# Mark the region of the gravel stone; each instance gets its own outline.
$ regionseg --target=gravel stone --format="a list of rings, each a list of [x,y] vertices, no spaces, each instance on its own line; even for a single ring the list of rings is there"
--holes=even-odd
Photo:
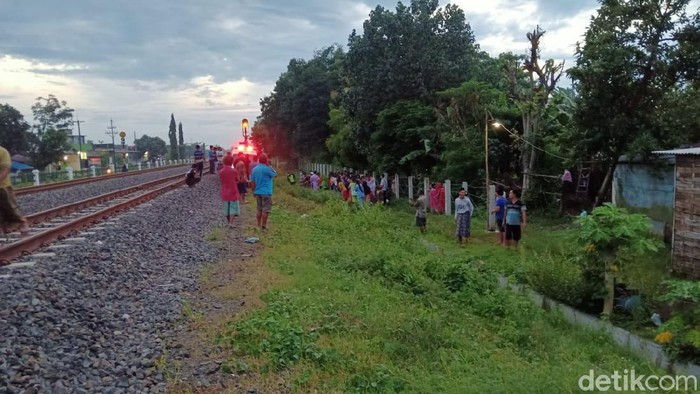
[[[10,274],[0,281],[0,392],[53,393],[86,392],[115,393],[119,392],[160,393],[167,391],[163,373],[155,368],[156,361],[166,354],[188,357],[185,351],[165,348],[182,322],[182,306],[187,295],[196,292],[200,269],[224,258],[221,249],[205,241],[204,237],[212,227],[222,227],[225,219],[221,214],[218,181],[215,176],[206,176],[195,188],[182,187],[151,200],[149,206],[137,208],[118,215],[114,224],[104,224],[105,229],[86,236],[86,242],[75,243],[69,248],[55,250],[56,257],[41,260],[33,267],[10,271],[0,267],[0,274]],[[30,196],[40,209],[72,200],[79,194],[83,199],[91,185],[66,189],[62,192],[42,193]],[[111,187],[119,188],[159,177],[164,173],[184,173],[184,167],[152,174],[106,181],[94,195],[104,193]],[[205,381],[219,372],[219,363],[211,363],[201,369],[199,379]],[[19,202],[25,212],[31,212],[29,200]]]
[[[174,175],[179,173],[184,175],[187,170],[186,166],[175,168],[171,168],[153,172],[120,178],[108,179],[91,183],[58,189],[17,196],[17,201],[23,213],[28,215],[52,208],[62,205],[79,201],[114,191],[134,186],[143,183],[159,179],[170,175]]]

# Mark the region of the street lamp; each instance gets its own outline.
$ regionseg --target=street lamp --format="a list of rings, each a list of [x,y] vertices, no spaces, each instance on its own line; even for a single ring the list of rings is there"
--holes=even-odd
[[[487,211],[486,230],[489,232],[495,231],[495,223],[492,227],[491,218],[491,210],[492,198],[489,194],[490,190],[489,167],[488,161],[489,155],[488,133],[489,129],[489,120],[493,120],[493,118],[487,109],[485,112],[485,127],[484,132],[485,154],[485,182],[486,190],[485,188],[486,202],[487,202],[486,207]],[[495,128],[501,127],[506,128],[499,122],[494,120],[492,124]]]

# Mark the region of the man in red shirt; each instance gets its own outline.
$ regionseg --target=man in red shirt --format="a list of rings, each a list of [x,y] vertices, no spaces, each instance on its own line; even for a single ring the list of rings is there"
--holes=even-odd
[[[233,156],[227,155],[224,159],[224,166],[219,172],[219,176],[221,183],[221,198],[224,204],[224,212],[227,218],[227,225],[232,228],[234,217],[240,215],[240,204],[239,206],[240,194],[238,188],[238,172],[232,167],[233,161]]]

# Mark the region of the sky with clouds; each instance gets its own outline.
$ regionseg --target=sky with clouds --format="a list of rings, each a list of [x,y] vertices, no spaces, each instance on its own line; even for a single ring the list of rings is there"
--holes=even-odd
[[[7,103],[19,109],[31,124],[30,108],[37,97],[54,94],[74,109],[76,117],[86,122],[81,125],[82,133],[96,142],[110,139],[105,133],[111,118],[117,128],[128,133],[128,143],[132,142],[134,133],[161,137],[166,140],[171,113],[182,123],[186,142],[202,141],[217,144],[230,144],[240,138],[240,120],[245,117],[254,120],[259,113],[259,98],[269,94],[291,58],[311,58],[315,50],[336,43],[346,46],[352,28],[362,32],[362,23],[376,4],[394,10],[397,1],[368,2],[356,0],[207,0],[193,1],[177,0],[121,1],[81,0],[59,3],[47,0],[1,0],[0,10],[0,103]],[[523,53],[528,49],[525,34],[538,24],[548,31],[543,39],[542,54],[545,58],[565,59],[570,66],[576,42],[580,40],[598,4],[596,0],[454,0],[465,12],[479,44],[492,55],[507,51]]]

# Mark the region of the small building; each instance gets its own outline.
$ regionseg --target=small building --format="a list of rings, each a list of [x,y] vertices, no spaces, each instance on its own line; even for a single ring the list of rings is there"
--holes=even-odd
[[[636,159],[625,156],[621,157],[615,169],[613,176],[611,197],[613,204],[634,213],[641,213],[647,215],[652,221],[653,226],[652,231],[658,235],[662,235],[670,241],[671,230],[673,226],[674,182],[675,155],[664,155],[653,161]]]
[[[673,255],[672,270],[676,275],[691,279],[700,279],[700,147],[662,151],[655,151],[654,154],[675,156],[674,183],[675,196],[674,201],[672,239],[672,251]]]

